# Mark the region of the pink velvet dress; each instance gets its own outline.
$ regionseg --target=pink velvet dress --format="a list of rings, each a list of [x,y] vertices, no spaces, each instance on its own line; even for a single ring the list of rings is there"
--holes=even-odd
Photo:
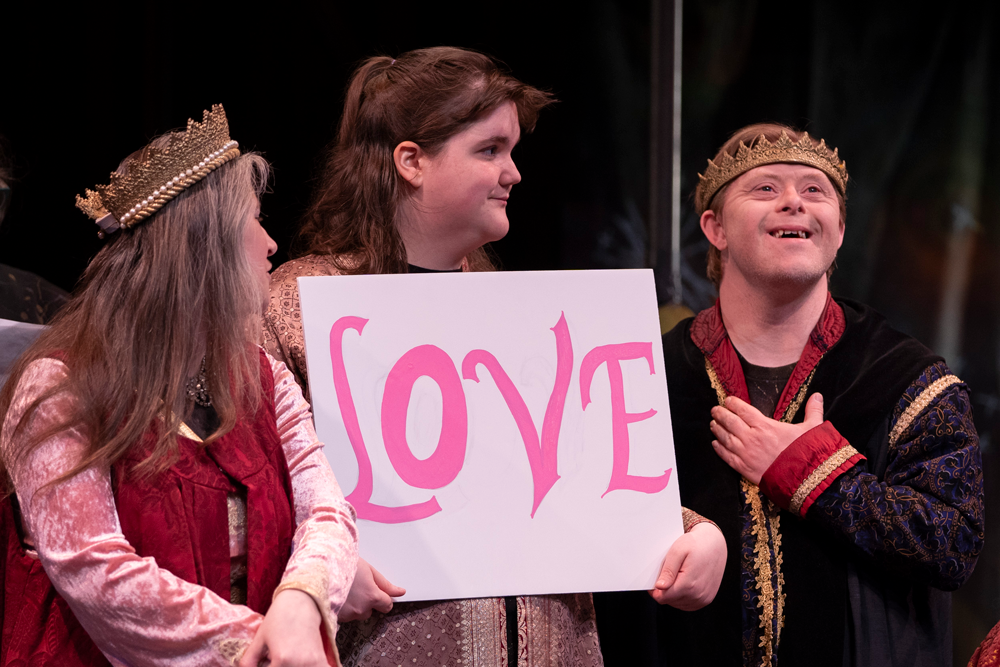
[[[122,532],[122,521],[130,512],[118,513],[109,469],[92,468],[52,487],[42,488],[78,461],[83,445],[80,434],[72,429],[49,438],[10,469],[19,507],[26,549],[21,556],[38,560],[54,587],[94,643],[113,665],[232,665],[253,639],[263,617],[247,606],[235,603],[211,587],[195,584],[148,557],[140,557]],[[345,501],[314,432],[309,406],[285,364],[266,358],[272,374],[276,434],[286,463],[294,511],[291,553],[283,570],[275,575],[277,592],[292,587],[310,594],[320,608],[327,636],[336,634],[336,616],[345,600],[356,568],[357,538],[352,509]],[[32,400],[63,377],[67,366],[54,359],[41,359],[31,364],[21,380],[0,436],[0,447],[5,454],[13,449],[14,426]],[[223,549],[229,548],[224,571],[255,556],[253,531],[248,548],[246,514],[236,503],[229,513],[229,536],[223,535]],[[63,414],[70,396],[60,394],[43,402],[27,429],[16,437],[29,437]],[[18,611],[7,607],[8,616]],[[188,430],[185,437],[198,438]]]

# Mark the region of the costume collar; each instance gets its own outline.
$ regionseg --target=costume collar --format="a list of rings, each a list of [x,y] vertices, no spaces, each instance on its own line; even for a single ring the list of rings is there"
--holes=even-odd
[[[690,329],[692,342],[700,349],[713,368],[727,395],[736,396],[749,402],[749,397],[741,364],[727,333],[722,319],[720,303],[718,299],[714,306],[700,312],[695,318]],[[811,334],[778,402],[775,413],[778,420],[794,398],[799,388],[808,378],[824,354],[839,341],[847,325],[843,310],[828,292],[824,310]]]

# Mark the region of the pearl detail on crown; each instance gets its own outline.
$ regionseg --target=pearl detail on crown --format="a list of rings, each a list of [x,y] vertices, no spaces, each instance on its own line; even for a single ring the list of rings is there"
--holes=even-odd
[[[203,159],[193,168],[186,169],[185,171],[169,180],[168,185],[164,185],[160,187],[151,195],[143,200],[124,214],[120,220],[122,227],[126,226],[129,219],[134,216],[144,208],[155,201],[158,196],[166,193],[169,188],[174,186],[184,179],[202,171],[213,162],[229,150],[238,146],[238,142],[230,140],[221,148],[212,152],[209,156]]]

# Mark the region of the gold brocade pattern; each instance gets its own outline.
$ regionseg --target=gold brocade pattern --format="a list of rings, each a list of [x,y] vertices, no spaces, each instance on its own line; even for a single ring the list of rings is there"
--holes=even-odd
[[[794,400],[790,404],[784,413],[781,422],[790,423],[794,416],[798,411],[804,400],[816,370],[815,366],[807,378],[803,383],[798,391]]]
[[[540,665],[549,665],[553,663],[548,657],[549,642],[538,642],[536,646],[530,646],[528,642],[528,636],[543,636],[548,633],[550,628],[547,623],[532,623],[532,608],[539,608],[544,612],[539,616],[544,616],[545,609],[549,605],[549,601],[545,599],[539,599],[536,604],[530,604],[527,598],[517,598],[517,666]],[[534,654],[538,654],[538,660],[533,660]]]
[[[345,667],[437,667],[441,665],[468,667],[507,667],[506,610],[503,597],[429,602],[397,603],[389,614],[374,613],[370,619],[345,623],[339,631],[338,643]],[[518,638],[518,667],[604,667],[598,639],[594,609],[590,593],[521,597],[517,599],[518,618],[511,621],[517,624]]]
[[[779,628],[783,627],[783,615],[774,607],[783,608],[783,600],[780,594],[776,597],[772,581],[772,573],[769,541],[778,538],[774,541],[775,551],[775,571],[779,581],[784,581],[779,567],[781,559],[778,549],[780,543],[779,524],[780,516],[771,503],[761,495],[757,486],[742,478],[741,485],[745,500],[749,503],[752,521],[751,533],[756,537],[755,553],[756,585],[759,592],[760,623],[761,633],[759,646],[764,648],[764,655],[761,665],[766,667],[772,663],[773,652],[777,647],[777,640],[773,629],[776,612]],[[769,532],[767,518],[771,518],[771,528]],[[768,510],[765,516],[765,502]]]
[[[724,407],[727,396],[725,389],[722,385],[710,361],[706,357],[705,362],[706,369],[712,386],[716,393],[719,405]]]
[[[245,553],[245,547],[247,524],[247,510],[246,499],[242,494],[230,493],[227,497],[228,522],[230,537],[230,546],[231,556],[238,555],[238,552]],[[244,545],[242,550],[237,545],[241,543]]]
[[[516,612],[517,616],[516,621],[517,645],[518,652],[517,657],[517,664],[520,666],[526,666],[534,663],[530,660],[532,652],[528,644],[529,628],[530,620],[528,610],[529,605],[527,598],[519,597],[516,600]],[[545,625],[536,629],[540,632],[547,632],[549,628]],[[545,607],[549,601],[543,600],[540,605],[535,606]],[[539,660],[539,664],[549,665],[551,661],[547,660],[543,662]],[[508,658],[509,656],[510,647],[508,647]],[[548,657],[543,654],[542,658]]]
[[[759,647],[765,649],[761,664],[765,667],[772,664],[774,652],[778,646],[784,623],[784,606],[785,602],[783,566],[783,555],[781,551],[780,509],[762,494],[756,485],[743,478],[741,484],[744,500],[749,506],[751,521],[751,534],[755,537],[754,562],[756,588],[759,592],[758,605],[760,612],[760,628]],[[797,393],[796,397],[785,411],[781,421],[789,424],[801,406],[815,373],[815,367]],[[705,364],[711,385],[716,393],[720,406],[724,406],[727,393],[710,361],[706,357]],[[772,568],[771,552],[774,556]]]
[[[271,273],[269,307],[264,319],[263,334],[263,348],[277,360],[285,363],[302,389],[306,399],[310,399],[308,388],[308,376],[305,355],[304,335],[297,281],[299,277],[340,275],[339,271],[328,256],[309,255],[287,262],[276,269]]]
[[[845,462],[859,452],[853,447],[847,444],[832,455],[812,472],[801,484],[790,499],[789,512],[799,516],[804,502],[818,485]]]
[[[780,510],[768,499],[768,511],[772,519],[770,523],[771,539],[774,546],[776,579],[777,588],[775,592],[777,625],[774,644],[775,648],[779,645],[784,623],[784,611],[785,595],[784,591],[783,557],[781,550],[780,517]]]
[[[918,396],[906,409],[897,421],[889,436],[889,446],[893,448],[899,439],[917,416],[925,409],[946,389],[952,385],[962,382],[956,375],[946,375],[933,382],[924,390]]]
[[[322,567],[317,567],[307,571],[303,568],[297,569],[294,574],[295,579],[284,581],[275,589],[272,599],[276,598],[280,593],[286,590],[298,590],[307,594],[313,599],[320,613],[325,636],[329,639],[329,645],[331,646],[336,667],[342,667],[336,640],[337,630],[337,622],[330,607],[329,582],[326,572]]]
[[[215,645],[218,652],[232,667],[236,667],[239,661],[251,644],[251,640],[244,639],[229,638],[220,641]]]
[[[569,595],[560,595],[521,597],[517,599],[519,648],[517,667],[603,667],[603,661],[597,634],[596,620],[590,594]]]
[[[709,519],[685,507],[681,507],[683,528],[685,533],[689,532],[696,525],[700,523],[710,523],[718,528],[717,524]]]
[[[227,506],[230,549],[230,602],[234,604],[246,604],[248,592],[248,576],[246,547],[247,531],[247,506],[245,494],[231,493],[227,495]]]
[[[463,653],[471,650],[473,667],[506,667],[507,663],[506,629],[506,612],[503,598],[482,598],[468,600],[469,628],[471,635],[468,640],[468,645],[463,645]],[[470,664],[467,660],[464,664]]]
[[[299,277],[340,275],[341,271],[335,266],[331,257],[323,255],[308,255],[284,263],[271,273],[269,305],[263,323],[263,347],[273,357],[287,366],[302,389],[306,399],[310,399],[301,309],[297,281]],[[462,259],[462,271],[469,271],[468,260]]]
[[[472,606],[474,600],[452,600],[437,602],[397,603],[389,614],[374,612],[369,619],[348,622],[343,624],[338,633],[337,644],[346,667],[393,667],[404,664],[413,667],[448,665],[473,665],[473,628],[475,621]]]

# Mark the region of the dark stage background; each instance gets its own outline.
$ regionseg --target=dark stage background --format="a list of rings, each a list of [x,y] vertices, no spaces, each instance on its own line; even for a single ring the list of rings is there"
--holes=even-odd
[[[0,129],[16,159],[16,179],[10,211],[0,230],[0,262],[35,272],[69,290],[100,245],[95,226],[73,207],[74,195],[106,179],[119,160],[154,135],[183,125],[213,103],[223,103],[240,146],[262,151],[274,166],[273,192],[262,203],[282,261],[311,189],[323,149],[333,136],[349,71],[365,56],[443,44],[481,49],[505,61],[519,79],[553,91],[561,102],[543,113],[535,133],[524,138],[514,155],[523,176],[509,203],[511,232],[494,247],[506,269],[636,267],[646,263],[649,202],[651,2],[585,0],[556,9],[535,3],[465,4],[458,14],[426,9],[427,3],[274,3],[263,9],[141,2],[115,7],[6,7],[0,46]],[[873,2],[708,0],[684,6],[682,138],[682,302],[695,311],[710,304],[715,294],[703,276],[705,248],[689,196],[707,159],[735,128],[760,120],[779,120],[803,127],[838,147],[850,170],[847,236],[832,283],[834,293],[868,302],[940,353],[972,388],[990,501],[1000,493],[1000,336],[1000,200],[997,14],[992,3],[937,3],[931,13]],[[1000,548],[993,536],[1000,526],[989,510],[987,546],[972,580],[954,597],[956,665],[962,665],[1000,617]],[[669,256],[660,252],[658,283],[663,285]]]

